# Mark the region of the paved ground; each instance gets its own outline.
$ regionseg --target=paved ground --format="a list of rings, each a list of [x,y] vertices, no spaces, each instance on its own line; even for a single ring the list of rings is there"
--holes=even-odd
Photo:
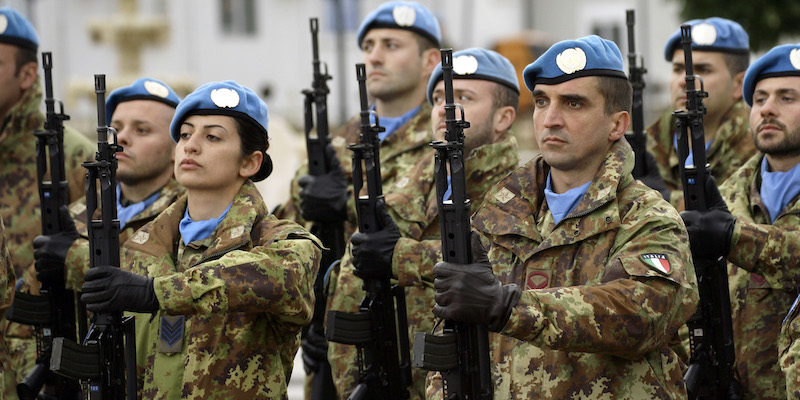
[[[288,394],[289,400],[303,400],[303,388],[305,373],[303,367],[301,355],[302,350],[298,350],[294,363],[294,367],[288,387]]]

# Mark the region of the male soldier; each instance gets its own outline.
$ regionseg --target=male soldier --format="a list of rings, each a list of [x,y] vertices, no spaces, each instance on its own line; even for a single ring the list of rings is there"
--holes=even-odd
[[[174,143],[169,134],[169,127],[180,99],[172,89],[162,82],[151,78],[140,78],[130,85],[112,91],[105,102],[107,123],[117,131],[117,139],[124,151],[117,153],[117,214],[120,221],[120,244],[124,242],[140,228],[153,219],[184,193],[173,177]],[[63,223],[68,229],[53,235],[37,237],[34,241],[37,275],[40,280],[55,279],[66,282],[67,288],[78,291],[83,283],[83,276],[89,268],[89,248],[85,198],[70,205],[72,220]]]
[[[737,371],[744,390],[744,397],[764,399],[796,398],[799,384],[796,372],[788,382],[778,367],[796,371],[793,353],[785,351],[790,338],[796,338],[797,320],[780,336],[781,344],[779,353],[778,336],[785,313],[792,307],[791,317],[797,314],[797,307],[791,305],[798,292],[798,249],[800,245],[800,153],[800,44],[776,46],[754,63],[746,72],[743,83],[744,100],[752,106],[749,123],[757,153],[717,189],[713,184],[706,188],[711,210],[681,213],[689,232],[693,254],[714,257],[727,255],[732,305]]]
[[[13,267],[11,264],[10,257],[6,244],[5,233],[5,227],[2,219],[0,216],[0,313],[5,313],[12,300],[14,288],[14,283],[15,277]],[[5,373],[4,369],[0,367],[0,393],[4,392],[5,385],[4,381]]]
[[[365,295],[360,278],[389,276],[405,289],[409,341],[413,343],[413,335],[417,332],[430,332],[434,326],[434,317],[431,311],[434,301],[432,268],[436,261],[441,259],[441,243],[434,175],[435,152],[429,149],[424,159],[404,174],[406,178],[390,186],[384,186],[386,208],[382,208],[384,228],[374,233],[355,233],[351,238],[352,245],[343,257],[337,281],[329,303],[330,309],[355,312]],[[468,195],[478,205],[489,187],[519,165],[516,142],[509,130],[515,118],[519,95],[519,85],[513,65],[504,57],[490,50],[472,48],[453,53],[453,80],[454,97],[463,107],[466,120],[475,122],[465,131],[465,160]],[[355,347],[331,343],[329,355],[339,392],[347,394],[358,384],[358,364]],[[444,140],[445,124],[443,72],[440,64],[433,72],[427,86],[428,101],[433,105],[430,127],[438,140]],[[412,369],[411,399],[425,399],[425,370]]]
[[[473,218],[473,264],[461,265],[441,261],[435,267],[436,317],[484,325],[494,333],[490,337],[495,392],[507,398],[597,398],[612,393],[618,398],[677,398],[685,395],[680,361],[667,342],[694,312],[698,296],[685,230],[676,211],[656,193],[631,177],[635,155],[623,136],[629,125],[632,89],[624,74],[621,54],[615,43],[593,36],[557,43],[524,70],[523,77],[534,98],[534,132],[541,154],[500,181],[489,192]],[[431,396],[442,387],[435,379],[429,388]],[[489,246],[486,253],[480,239]]]
[[[692,54],[695,73],[702,78],[703,86],[710,96],[704,101],[707,111],[704,120],[707,156],[713,176],[721,183],[734,173],[755,151],[747,126],[748,109],[741,99],[742,80],[749,61],[749,48],[748,35],[737,22],[716,17],[703,20],[691,20],[686,23],[692,25]],[[671,109],[647,129],[648,141],[648,151],[653,154],[666,188],[659,188],[662,194],[670,196],[666,199],[680,210],[684,209],[678,163],[676,126]],[[667,41],[664,52],[666,60],[673,66],[670,82],[670,100],[674,110],[686,109],[684,52],[680,44],[681,33],[679,29]],[[686,164],[692,163],[691,151]]]
[[[365,18],[357,31],[357,43],[362,52],[367,74],[367,88],[370,96],[374,98],[373,108],[379,117],[379,122],[386,130],[381,133],[380,163],[385,194],[408,184],[407,172],[431,152],[430,105],[425,102],[426,84],[440,57],[438,49],[441,41],[441,31],[437,20],[422,4],[408,1],[391,1],[383,4]],[[292,199],[275,214],[280,218],[293,220],[302,223],[307,221],[322,222],[346,221],[346,240],[357,225],[352,190],[352,154],[345,146],[359,141],[360,119],[357,115],[332,134],[332,146],[328,146],[329,157],[328,174],[320,176],[306,175],[306,166],[298,172],[299,179],[292,186]],[[306,371],[316,371],[319,360],[324,359],[327,352],[324,338],[312,337],[315,331],[311,329],[302,343]],[[360,287],[362,280],[349,276],[352,285]],[[329,281],[336,283],[334,270]],[[335,288],[328,288],[330,294]]]
[[[0,162],[0,216],[5,222],[7,243],[16,277],[20,278],[18,289],[26,291],[33,277],[23,274],[33,262],[33,238],[41,232],[40,205],[38,189],[36,162],[36,140],[33,134],[34,130],[43,128],[45,118],[40,109],[42,98],[41,84],[38,78],[38,39],[32,24],[16,10],[9,8],[0,8],[0,152],[3,156]],[[0,361],[5,372],[5,399],[17,399],[16,386],[35,364],[35,345],[30,327],[6,322],[4,315],[0,323],[5,343],[0,349]],[[92,158],[96,148],[90,141],[74,130],[64,129],[64,157],[70,202],[83,197],[85,168],[81,167],[82,162]]]

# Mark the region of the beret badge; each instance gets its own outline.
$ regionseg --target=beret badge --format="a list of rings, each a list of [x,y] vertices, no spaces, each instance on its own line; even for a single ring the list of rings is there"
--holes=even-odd
[[[692,30],[692,39],[695,44],[701,46],[710,46],[714,44],[717,38],[717,32],[716,28],[712,25],[708,23],[700,23],[702,24],[695,25]]]
[[[413,7],[407,6],[398,6],[394,7],[392,14],[394,19],[398,26],[408,27],[414,25],[416,18],[416,13]]]
[[[210,98],[215,105],[221,108],[234,108],[238,106],[240,100],[239,95],[235,90],[226,88],[221,88],[212,90],[210,94]]]
[[[478,60],[474,56],[468,55],[456,57],[453,60],[453,70],[456,74],[461,75],[467,75],[474,74],[478,69]]]
[[[167,98],[169,95],[169,91],[167,87],[160,83],[155,81],[148,81],[150,80],[144,82],[144,87],[147,92],[152,95],[163,98]]]
[[[579,47],[566,49],[556,56],[556,63],[560,70],[566,74],[571,74],[584,69],[586,67],[587,61],[585,52]]]

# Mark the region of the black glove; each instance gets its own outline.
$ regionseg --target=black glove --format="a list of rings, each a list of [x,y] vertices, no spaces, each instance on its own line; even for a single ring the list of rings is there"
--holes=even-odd
[[[368,233],[357,232],[351,236],[353,262],[355,269],[355,275],[363,279],[372,278],[392,278],[392,261],[394,248],[401,235],[398,228],[389,214],[384,201],[378,201],[376,209],[378,224],[381,228],[378,232]]]
[[[670,201],[671,191],[667,186],[659,171],[658,165],[653,155],[649,151],[645,151],[645,164],[646,174],[641,177],[634,177],[652,189],[657,191],[662,195],[665,200]]]
[[[152,278],[140,275],[111,266],[92,267],[85,275],[80,300],[86,304],[87,310],[94,312],[113,312],[117,311],[154,312],[160,308],[154,290]]]
[[[486,253],[481,244],[478,234],[473,232],[471,238],[473,264],[459,264],[444,262],[437,263],[434,268],[435,305],[433,312],[436,316],[445,319],[480,325],[486,325],[490,331],[499,332],[506,324],[514,307],[520,298],[521,290],[516,284],[503,285],[494,275]]]
[[[60,209],[62,231],[55,234],[38,236],[34,238],[33,242],[35,263],[35,267],[37,274],[37,279],[41,282],[48,284],[58,284],[64,281],[65,269],[65,260],[69,249],[74,242],[80,237],[77,231],[73,221],[66,206],[62,206]]]
[[[328,343],[323,332],[312,325],[308,330],[301,343],[303,364],[306,375],[308,375],[319,370],[320,365],[327,360]]]
[[[346,220],[347,188],[347,180],[332,146],[329,143],[326,147],[327,173],[318,176],[306,175],[301,177],[298,182],[301,189],[299,194],[301,199],[300,212],[305,220],[319,222],[337,222]]]
[[[706,202],[709,206],[708,210],[702,211],[695,210],[681,212],[680,214],[685,223],[690,240],[690,245],[693,256],[713,260],[721,256],[726,258],[730,251],[730,245],[736,220],[729,211],[717,188],[714,178],[709,176],[705,189]]]

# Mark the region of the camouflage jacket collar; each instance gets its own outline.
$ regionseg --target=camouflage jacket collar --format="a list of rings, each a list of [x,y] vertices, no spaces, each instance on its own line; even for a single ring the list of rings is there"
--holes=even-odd
[[[760,224],[773,225],[760,193],[761,183],[761,163],[766,156],[759,151],[755,156],[751,157],[738,171],[720,186],[720,191],[734,215],[738,218],[742,218],[748,221]],[[779,216],[775,220],[776,224],[782,216],[789,214],[800,214],[800,195],[789,202]],[[749,194],[744,197],[738,194]]]
[[[234,249],[240,248],[252,242],[250,234],[258,219],[269,213],[259,193],[252,182],[248,180],[239,190],[227,215],[220,223],[212,235],[214,239],[210,246],[204,251],[200,262],[217,257]],[[126,242],[126,246],[137,251],[159,257],[165,254],[176,254],[180,238],[179,225],[187,206],[187,193],[171,205],[150,224],[144,227]]]
[[[130,223],[139,220],[151,219],[162,212],[185,193],[185,189],[173,178],[165,186],[160,189],[158,198],[152,205],[133,217],[128,223]]]
[[[18,140],[28,134],[32,137],[33,130],[43,127],[44,121],[44,114],[39,110],[42,102],[42,92],[40,82],[40,78],[37,77],[35,83],[28,91],[24,93],[19,102],[10,109],[5,121],[3,121],[2,130],[0,133],[0,141],[8,146],[15,146],[22,141]]]
[[[536,253],[552,247],[572,244],[603,232],[615,229],[619,223],[619,210],[616,204],[617,193],[634,181],[631,175],[634,162],[633,152],[627,141],[619,140],[612,145],[586,193],[575,209],[560,222],[551,233],[539,232],[537,225],[538,218],[547,211],[544,193],[546,178],[550,168],[540,155],[512,173],[495,186],[484,199],[484,204],[473,219],[473,226],[479,231],[493,236],[498,244],[511,250],[521,259],[526,260]],[[516,240],[513,236],[521,236],[535,242],[539,246],[530,246],[522,241]],[[582,223],[586,216],[591,214],[592,218],[605,223],[588,224]]]
[[[381,155],[382,162],[386,162],[399,154],[415,149],[422,146],[427,146],[432,140],[430,125],[431,105],[425,100],[416,115],[400,127],[381,144],[381,152],[387,152]]]

